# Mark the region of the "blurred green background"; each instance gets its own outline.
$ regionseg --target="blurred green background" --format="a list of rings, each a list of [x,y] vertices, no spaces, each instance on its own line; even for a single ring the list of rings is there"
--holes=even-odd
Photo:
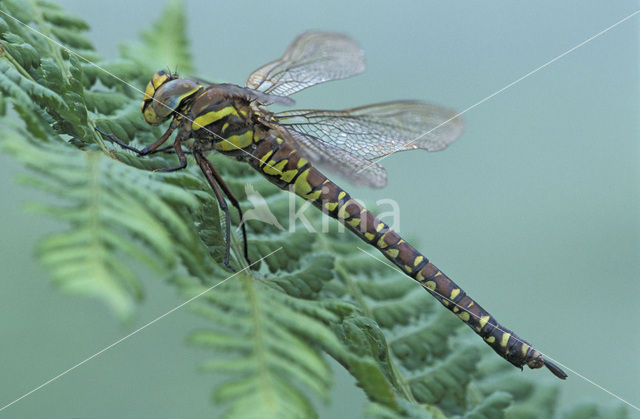
[[[401,153],[383,161],[389,173],[389,185],[383,190],[352,189],[355,195],[370,202],[389,197],[401,207],[400,231],[494,315],[547,355],[638,406],[640,402],[640,335],[636,316],[640,290],[640,73],[639,14],[465,114],[466,129],[461,139],[443,153]],[[368,69],[362,76],[313,88],[296,95],[297,106],[336,109],[392,99],[422,99],[461,111],[639,9],[638,1],[602,2],[406,2],[187,2],[190,38],[198,76],[215,81],[242,83],[251,70],[279,56],[296,35],[310,28],[346,32],[365,47]],[[24,211],[24,203],[43,196],[14,182],[24,170],[4,155],[0,155],[1,226],[0,257],[0,348],[0,406],[10,402],[182,302],[172,288],[146,277],[147,297],[134,322],[122,326],[103,306],[93,301],[68,297],[53,290],[33,256],[34,243],[43,235],[63,227]],[[213,417],[217,411],[209,401],[214,376],[195,372],[204,354],[184,343],[185,334],[203,321],[182,309],[3,411],[7,417]],[[91,2],[68,0],[57,2],[89,22],[95,48],[106,58],[116,58],[118,44],[137,39],[137,33],[159,15],[164,2],[130,1]],[[359,417],[365,398],[349,376],[336,366],[336,384],[330,406],[320,408],[322,417]],[[586,400],[614,404],[614,398],[568,370],[569,378],[561,384],[563,406]],[[554,380],[547,371],[524,371],[533,380]]]

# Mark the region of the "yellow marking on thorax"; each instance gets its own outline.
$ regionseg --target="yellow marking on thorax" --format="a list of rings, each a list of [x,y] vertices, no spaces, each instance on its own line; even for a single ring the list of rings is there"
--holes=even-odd
[[[233,106],[227,106],[218,111],[212,111],[205,114],[199,116],[194,119],[193,124],[193,130],[197,130],[206,126],[229,115],[239,115]]]
[[[253,142],[254,132],[250,130],[240,135],[234,135],[226,138],[226,139],[219,142],[215,143],[214,148],[219,151],[232,151],[243,148],[247,147]]]
[[[524,355],[525,357],[530,346],[525,343],[523,343],[521,347],[521,352],[524,358]]]

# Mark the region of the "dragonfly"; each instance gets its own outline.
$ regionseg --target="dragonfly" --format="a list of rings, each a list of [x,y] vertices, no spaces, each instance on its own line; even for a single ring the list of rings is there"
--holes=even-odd
[[[206,155],[213,150],[247,163],[279,188],[295,193],[338,221],[365,242],[377,249],[406,275],[414,280],[482,338],[498,355],[522,370],[524,365],[534,369],[546,366],[557,378],[566,379],[566,373],[527,342],[502,325],[425,256],[324,174],[330,172],[345,178],[354,184],[378,188],[386,185],[386,171],[376,160],[393,153],[416,149],[435,151],[443,149],[461,135],[463,124],[459,115],[446,108],[417,101],[394,101],[335,111],[308,109],[272,113],[265,107],[272,104],[291,105],[295,102],[288,96],[311,86],[324,82],[350,77],[365,71],[364,55],[360,46],[346,35],[329,32],[306,32],[296,38],[280,58],[259,68],[249,75],[244,86],[222,83],[211,83],[195,78],[180,78],[177,74],[161,71],[155,73],[146,87],[141,108],[144,120],[152,126],[171,121],[163,135],[151,145],[138,149],[96,128],[106,138],[142,156],[164,150],[175,153],[180,164],[160,170],[166,172],[184,169],[188,165],[186,154],[192,155],[215,195],[226,220],[224,264],[230,268],[230,220],[228,200],[243,220],[240,204]],[[248,261],[245,224],[241,223],[245,257]],[[174,134],[173,145],[161,147]]]

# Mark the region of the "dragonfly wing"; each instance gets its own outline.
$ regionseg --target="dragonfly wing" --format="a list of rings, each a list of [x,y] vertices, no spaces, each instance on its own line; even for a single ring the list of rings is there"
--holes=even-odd
[[[295,146],[300,154],[314,165],[321,169],[338,175],[348,180],[355,185],[379,188],[386,186],[386,171],[382,166],[363,157],[345,150],[314,136],[281,126],[278,128],[286,133],[284,137]]]
[[[416,149],[435,151],[442,149],[459,137],[463,128],[462,118],[453,111],[439,106],[413,101],[397,101],[371,105],[339,111],[301,110],[283,112],[276,115],[280,124],[322,140],[341,149],[371,160],[400,151]]]
[[[364,72],[365,67],[363,51],[355,41],[345,35],[327,32],[306,32],[297,37],[287,49],[282,57],[254,71],[246,80],[245,87],[263,92],[280,96],[288,96],[313,85],[327,81],[345,78]]]

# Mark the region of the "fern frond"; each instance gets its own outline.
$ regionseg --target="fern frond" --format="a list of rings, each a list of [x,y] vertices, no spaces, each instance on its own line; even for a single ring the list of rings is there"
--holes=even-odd
[[[142,265],[156,276],[171,283],[186,299],[205,292],[191,307],[208,325],[189,334],[189,343],[209,349],[211,355],[202,368],[224,376],[226,381],[216,386],[213,399],[224,407],[227,417],[316,417],[315,404],[327,399],[332,377],[324,354],[331,356],[349,371],[370,400],[365,413],[377,418],[508,417],[528,417],[541,411],[546,418],[556,415],[557,387],[534,384],[510,370],[506,363],[480,363],[479,342],[467,343],[471,331],[457,332],[461,322],[437,305],[419,286],[358,250],[363,244],[347,233],[311,234],[300,223],[293,232],[249,220],[250,258],[255,261],[275,251],[272,255],[224,282],[231,273],[220,265],[224,250],[220,210],[209,188],[190,158],[188,170],[166,174],[152,173],[154,169],[175,165],[175,155],[142,158],[107,144],[93,131],[96,125],[129,143],[148,144],[161,133],[145,124],[140,114],[140,92],[152,73],[169,65],[189,74],[192,70],[184,28],[184,4],[173,1],[143,37],[141,44],[122,46],[123,59],[103,62],[82,33],[89,27],[81,20],[48,3],[5,0],[0,8],[51,38],[46,39],[6,16],[0,16],[0,147],[32,171],[23,181],[49,193],[56,202],[32,205],[32,209],[64,221],[68,228],[41,241],[36,252],[55,284],[65,291],[100,298],[120,316],[131,315],[145,291],[133,268]],[[247,184],[260,194],[278,220],[287,219],[290,197],[262,179],[256,172],[221,155],[211,159],[245,208]],[[624,416],[624,410],[601,411],[594,405],[582,405],[567,413],[565,417]],[[232,235],[232,256],[237,266],[246,266],[237,234]],[[322,224],[320,212],[306,214],[315,227]],[[83,57],[99,63],[100,69],[66,50],[77,49]],[[233,213],[234,225],[242,221]]]

